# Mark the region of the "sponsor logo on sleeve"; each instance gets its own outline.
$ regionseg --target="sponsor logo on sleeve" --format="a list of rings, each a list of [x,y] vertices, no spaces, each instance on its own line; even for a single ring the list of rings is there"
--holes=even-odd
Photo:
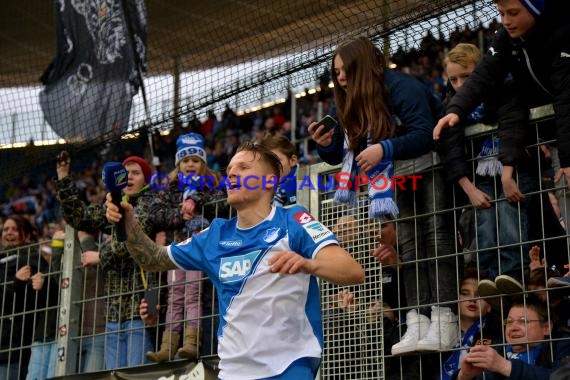
[[[224,240],[219,242],[219,245],[223,247],[238,247],[242,246],[243,243],[242,240]]]
[[[313,222],[303,225],[303,227],[309,234],[312,239],[316,243],[328,237],[333,235],[331,231],[326,227],[317,221],[313,221]]]
[[[238,256],[226,257],[221,259],[219,275],[220,281],[226,283],[240,281],[250,274],[253,264],[258,256],[261,252],[261,250],[257,250],[246,254]]]
[[[312,221],[314,221],[314,219],[308,212],[304,211],[297,212],[299,213],[294,214],[294,218],[301,224],[303,225],[308,223]]]

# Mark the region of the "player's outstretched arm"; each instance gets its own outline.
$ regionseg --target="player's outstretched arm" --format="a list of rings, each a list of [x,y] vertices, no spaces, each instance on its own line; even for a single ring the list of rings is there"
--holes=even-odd
[[[107,209],[106,213],[107,219],[111,222],[116,223],[124,219],[127,238],[126,242],[127,248],[131,256],[144,270],[158,272],[177,268],[169,258],[166,247],[155,244],[146,234],[134,216],[133,210],[133,206],[127,202],[122,201],[121,206],[124,211],[124,215],[121,214],[118,208],[112,201],[110,194],[107,194],[107,199],[106,203]]]
[[[310,274],[335,284],[343,286],[346,285],[359,284],[364,282],[365,276],[363,268],[354,260],[350,254],[336,244],[332,244],[323,248],[319,251],[314,259],[308,259],[294,252],[290,251],[279,252],[270,259],[271,270],[276,273],[287,274],[294,274],[300,272]]]
[[[127,232],[127,239],[126,243],[129,252],[135,261],[145,270],[159,272],[177,268],[168,256],[167,249],[165,246],[159,246],[152,241],[144,232],[138,223],[131,224],[127,222],[126,226]]]
[[[341,286],[359,284],[365,283],[365,273],[362,267],[346,250],[335,244],[331,244],[326,246],[319,251],[313,260],[315,265],[314,275],[322,279]]]

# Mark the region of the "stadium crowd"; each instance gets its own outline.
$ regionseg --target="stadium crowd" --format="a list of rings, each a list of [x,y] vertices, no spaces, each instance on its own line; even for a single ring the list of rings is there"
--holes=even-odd
[[[105,284],[84,301],[92,316],[82,328],[82,344],[87,348],[77,366],[77,372],[113,369],[181,358],[194,360],[216,352],[216,342],[203,334],[208,328],[200,317],[216,312],[208,283],[200,275],[190,278],[163,261],[156,268],[172,270],[157,275],[147,272],[148,261],[130,258],[136,247],[132,240],[121,238],[118,228],[109,228],[108,220],[116,221],[101,175],[107,161],[123,162],[129,179],[122,196],[140,225],[136,231],[160,246],[179,243],[209,226],[216,217],[230,217],[224,194],[211,189],[172,186],[159,196],[147,187],[152,171],[168,172],[174,181],[179,173],[221,178],[233,158],[256,151],[242,146],[249,141],[259,141],[279,158],[282,175],[295,175],[298,166],[324,162],[343,165],[343,171],[354,173],[353,162],[375,173],[389,171],[395,160],[434,158],[430,144],[410,153],[410,144],[422,144],[415,129],[406,127],[412,112],[423,112],[429,121],[430,135],[444,108],[461,98],[460,88],[448,76],[453,59],[453,53],[467,44],[486,52],[501,24],[495,21],[488,26],[454,31],[447,40],[428,32],[416,49],[399,48],[387,64],[367,38],[349,40],[339,45],[332,58],[331,70],[322,74],[319,92],[297,99],[297,125],[292,126],[290,101],[238,117],[228,105],[220,116],[211,111],[203,122],[194,115],[185,120],[174,119],[167,133],[154,133],[100,148],[98,156],[60,154],[51,170],[43,174],[30,173],[0,187],[2,248],[7,251],[0,262],[30,243],[41,242],[39,252],[27,251],[26,265],[5,269],[2,282],[25,294],[44,294],[33,303],[3,314],[35,311],[43,317],[14,319],[32,333],[18,341],[2,335],[0,371],[22,378],[42,379],[53,375],[55,329],[48,316],[57,304],[59,266],[66,223],[83,232],[79,237],[85,274]],[[358,356],[355,336],[347,336],[347,330],[364,338],[364,349],[373,350],[379,338],[369,332],[382,323],[386,378],[474,379],[482,375],[544,380],[570,360],[570,327],[568,278],[563,276],[568,259],[567,232],[557,203],[560,193],[554,186],[555,144],[534,142],[535,154],[529,161],[540,158],[539,187],[523,188],[521,166],[516,166],[520,190],[498,196],[494,192],[500,180],[493,182],[486,198],[480,182],[466,190],[453,170],[474,159],[488,160],[499,155],[494,143],[508,146],[511,135],[496,133],[481,139],[478,150],[468,144],[461,128],[455,127],[442,132],[440,143],[461,147],[460,153],[438,148],[446,172],[433,160],[421,168],[425,200],[415,193],[400,191],[395,196],[403,221],[397,220],[397,213],[370,189],[370,209],[362,213],[340,212],[333,224],[320,227],[334,231],[340,246],[360,262],[359,256],[371,256],[382,265],[365,266],[366,275],[384,285],[384,299],[375,299],[373,284],[366,290],[349,287],[360,282],[357,267],[353,266],[351,281],[325,275],[344,286],[327,293],[325,335],[333,342],[325,351],[324,377],[332,379],[378,378],[373,365]],[[346,97],[353,96],[347,69],[352,61],[372,61],[381,65],[385,87],[401,93],[379,93],[398,109],[402,123],[382,137],[382,144],[368,144],[377,124],[370,122],[370,131],[352,131],[355,125]],[[498,221],[482,211],[497,202],[493,214],[516,226],[518,217],[514,240],[506,243]],[[318,109],[339,119],[344,129],[320,130]],[[287,206],[295,203],[295,195],[277,187],[274,205]],[[518,267],[504,268],[504,245],[514,245]],[[185,262],[182,254],[169,248],[169,259],[189,268],[203,267],[193,262]],[[282,373],[294,374],[303,367],[314,369],[314,364],[296,361]],[[498,268],[483,259],[482,251],[497,251]],[[509,125],[500,116],[518,114],[498,108],[492,122]],[[513,216],[502,205],[520,195]],[[349,192],[333,196],[337,203],[354,202]],[[366,328],[358,331],[349,320],[358,314]],[[309,147],[304,151],[291,143],[293,128],[296,139]],[[363,252],[362,236],[376,241]],[[487,120],[468,112],[471,124]],[[381,229],[368,222],[369,218],[381,219]],[[496,110],[485,100],[486,117]],[[324,248],[309,245],[305,256]],[[378,145],[382,150],[381,159],[372,159]],[[418,101],[425,108],[408,107],[409,101]],[[361,115],[375,107],[363,103]],[[26,346],[17,356],[9,348]],[[545,221],[554,221],[542,235]],[[244,171],[243,163],[229,168]],[[331,232],[326,241],[337,244]],[[422,214],[423,223],[416,223],[416,215]],[[476,55],[468,77],[479,59]],[[506,160],[500,170],[513,164]],[[515,148],[526,148],[519,140]],[[103,271],[88,271],[99,266]]]

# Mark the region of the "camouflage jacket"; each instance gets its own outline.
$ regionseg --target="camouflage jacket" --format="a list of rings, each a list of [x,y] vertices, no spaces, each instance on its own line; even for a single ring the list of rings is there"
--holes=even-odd
[[[139,303],[143,295],[143,291],[147,285],[159,286],[161,276],[157,274],[146,274],[131,257],[125,243],[117,241],[115,228],[112,228],[112,240],[100,248],[100,264],[105,272],[105,293],[107,297],[106,314],[108,322],[121,322],[139,317]],[[70,176],[55,182],[58,198],[61,203],[62,215],[71,226],[79,230],[92,231],[104,229],[108,224],[105,214],[105,205],[85,205],[79,196],[79,192]],[[146,186],[138,193],[132,196],[128,200],[134,207],[135,216],[147,235],[153,240],[159,229],[155,228],[148,218],[152,203],[157,194],[153,192]],[[165,276],[162,283],[166,283]]]

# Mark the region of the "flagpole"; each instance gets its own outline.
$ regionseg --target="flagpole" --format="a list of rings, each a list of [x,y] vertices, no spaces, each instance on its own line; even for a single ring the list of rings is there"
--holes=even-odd
[[[136,51],[136,46],[131,28],[131,18],[128,9],[125,5],[126,0],[122,0],[121,3],[125,17],[125,22],[129,39],[130,39],[133,58],[137,67],[137,75],[142,95],[145,115],[145,120],[143,128],[147,129],[147,136],[151,157],[151,166],[155,171],[158,163],[157,161],[155,165],[155,157],[152,139],[151,121],[151,117],[147,99],[146,92],[142,75],[142,63],[139,56]]]

